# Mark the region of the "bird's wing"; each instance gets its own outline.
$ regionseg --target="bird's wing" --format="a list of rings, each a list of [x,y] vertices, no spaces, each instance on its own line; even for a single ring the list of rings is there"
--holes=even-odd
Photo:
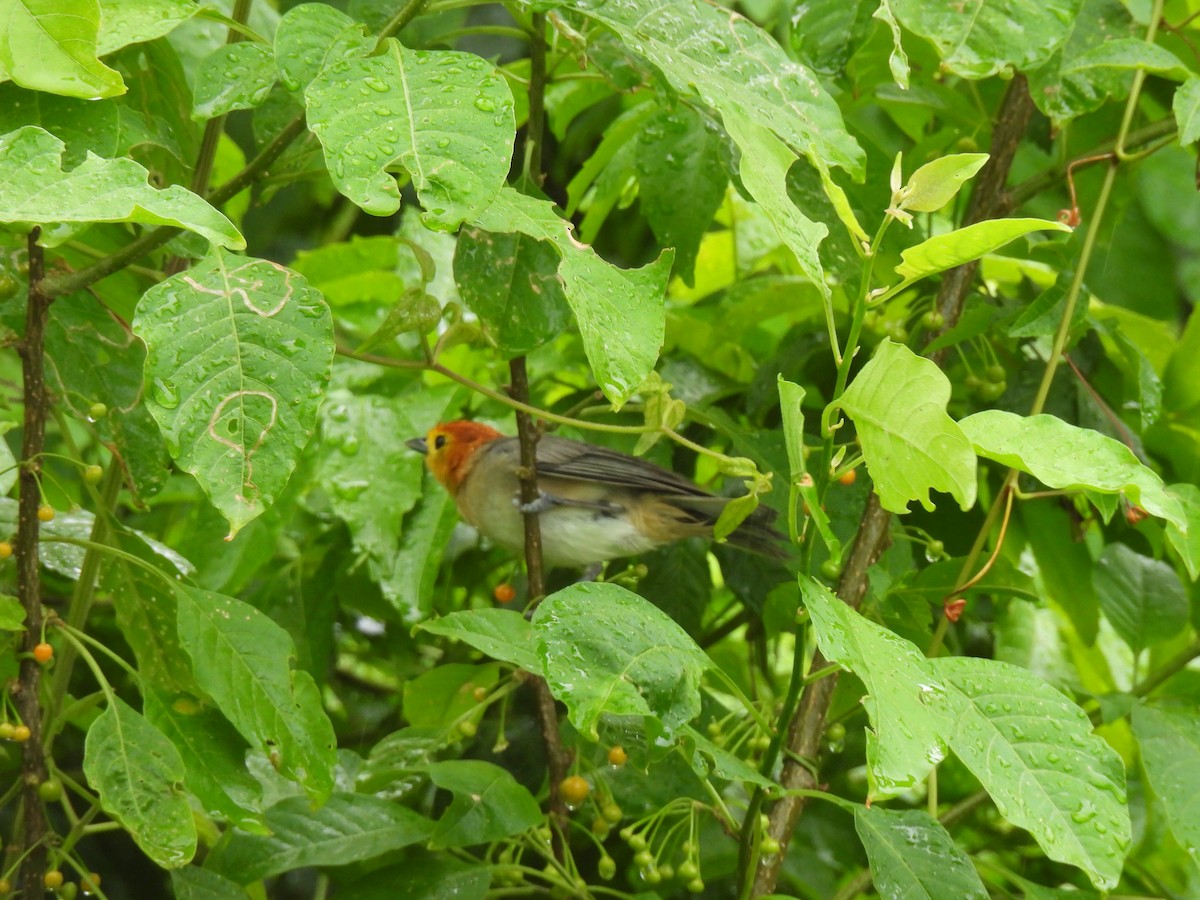
[[[661,494],[691,497],[709,497],[713,496],[689,480],[645,460],[593,445],[554,436],[546,436],[539,441],[537,453],[539,474],[560,478],[599,482],[619,487],[650,491]]]

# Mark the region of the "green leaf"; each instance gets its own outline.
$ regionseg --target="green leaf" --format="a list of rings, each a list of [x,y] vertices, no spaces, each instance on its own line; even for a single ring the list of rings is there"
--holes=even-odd
[[[1182,146],[1187,146],[1200,140],[1200,77],[1192,75],[1176,91],[1173,102],[1173,108],[1179,133],[1179,141]]]
[[[773,38],[740,14],[697,0],[629,0],[619,3],[593,3],[577,0],[570,5],[585,17],[609,26],[630,49],[652,62],[676,91],[685,96],[697,95],[724,118],[733,112],[744,120],[765,123],[793,149],[822,157],[827,163],[860,172],[863,153],[846,130],[836,103],[807,68],[791,60]]]
[[[881,0],[872,17],[884,23],[890,30],[893,48],[889,56],[889,69],[896,84],[903,89],[909,89],[910,67],[908,57],[903,48],[901,30],[892,7],[893,0]]]
[[[158,191],[147,183],[148,170],[130,159],[102,159],[91,156],[70,172],[62,170],[63,142],[38,126],[27,126],[0,138],[0,222],[50,226],[56,223],[136,222],[186,228],[217,244],[233,248],[245,247],[244,239],[228,219],[196,195],[176,184]],[[49,229],[41,242],[46,246],[56,246],[55,229]]]
[[[946,377],[934,363],[913,353],[905,346],[885,339],[837,403],[854,421],[866,463],[883,507],[898,514],[907,513],[909,501],[918,500],[928,510],[934,509],[928,493],[932,489],[951,493],[965,511],[974,503],[976,491],[975,457],[966,434],[945,412],[952,389]]]
[[[373,215],[389,215],[400,208],[400,192],[394,177],[386,170],[394,162],[406,169],[425,211],[425,225],[448,231],[486,206],[503,186],[509,170],[515,131],[512,95],[507,83],[490,63],[470,53],[410,50],[388,39],[380,56],[343,58],[325,67],[305,90],[309,126],[321,141],[335,185],[345,196]]]
[[[1182,333],[1174,342],[1163,373],[1164,407],[1171,412],[1180,413],[1200,407],[1200,316],[1190,316]]]
[[[1110,97],[1123,97],[1128,91],[1131,80],[1128,71],[1102,68],[1076,69],[1076,62],[1080,57],[1110,41],[1132,37],[1138,28],[1130,13],[1120,0],[1084,0],[1080,13],[1072,20],[1066,40],[1047,62],[1028,73],[1031,96],[1038,108],[1060,126],[1074,118],[1098,108]]]
[[[916,212],[936,212],[952,200],[966,181],[973,177],[986,163],[989,157],[984,153],[963,153],[940,157],[918,168],[898,194],[900,208]]]
[[[655,716],[669,734],[693,719],[700,711],[699,683],[702,673],[712,665],[708,657],[674,621],[641,597],[615,584],[579,582],[550,595],[537,608],[532,621],[546,679],[554,695],[567,705],[572,724],[595,741],[598,737],[597,724],[603,716]]]
[[[795,255],[801,269],[826,297],[830,295],[817,249],[829,232],[825,225],[811,220],[792,202],[787,192],[787,172],[797,160],[797,156],[766,127],[745,116],[735,108],[725,112],[723,120],[726,129],[741,151],[739,174],[744,185],[775,226],[782,240]]]
[[[422,489],[422,496],[415,509],[405,518],[400,542],[390,566],[380,572],[381,586],[386,597],[390,598],[404,622],[424,621],[431,614],[434,588],[447,543],[458,521],[457,509],[452,497],[437,484],[431,473],[426,472]]]
[[[901,254],[902,262],[894,270],[907,281],[913,281],[980,258],[1029,233],[1047,230],[1069,232],[1070,227],[1055,221],[1030,218],[989,219],[948,233],[933,236],[918,245],[904,249]]]
[[[925,658],[912,644],[853,610],[814,579],[802,576],[799,581],[804,604],[811,616],[820,649],[827,658],[854,672],[863,682],[867,692],[862,702],[872,725],[867,732],[867,771],[871,798],[891,797],[916,787],[945,755],[945,746],[939,735],[944,729],[942,705],[946,689],[929,672]]]
[[[183,761],[173,744],[142,716],[117,697],[110,697],[110,702],[89,727],[85,742],[83,768],[89,783],[99,793],[101,808],[127,831],[142,851],[161,867],[170,868],[186,865],[196,853],[197,833],[190,805],[182,788],[185,772]]]
[[[1166,822],[1175,838],[1192,859],[1200,853],[1200,725],[1192,708],[1154,707],[1140,700],[1133,708],[1132,724],[1149,784],[1165,812]]]
[[[474,695],[475,688],[491,689],[500,678],[500,669],[496,662],[476,665],[446,662],[404,682],[403,694],[405,720],[416,728],[446,729],[471,712],[470,720],[477,723],[483,714]]]
[[[806,470],[804,455],[804,421],[802,405],[806,393],[804,387],[786,380],[780,375],[778,381],[782,422],[787,449],[791,483],[797,483]]]
[[[361,794],[335,793],[320,809],[314,810],[304,797],[289,798],[273,806],[265,815],[271,835],[257,835],[235,832],[231,841],[219,845],[208,857],[206,867],[241,884],[248,884],[295,869],[314,866],[338,866],[373,858],[425,840],[433,831],[433,823],[409,809],[387,800]]]
[[[25,609],[17,598],[9,595],[0,594],[0,631],[17,632],[24,631]]]
[[[306,88],[321,71],[335,61],[366,55],[375,47],[375,38],[365,36],[364,26],[336,8],[317,3],[303,3],[287,10],[281,18],[275,33],[275,53],[281,82],[288,91],[297,92]]]
[[[1122,38],[1103,43],[1076,58],[1070,67],[1063,71],[1068,75],[1096,68],[1113,68],[1121,70],[1142,70],[1152,74],[1184,82],[1192,76],[1186,66],[1171,52],[1164,47],[1135,38]]]
[[[472,760],[447,760],[431,764],[429,774],[434,784],[453,793],[453,799],[437,823],[429,843],[432,849],[467,846],[486,843],[522,832],[541,823],[543,817],[536,801],[526,788],[519,784],[508,771],[490,763]]]
[[[639,128],[636,141],[639,205],[661,246],[675,248],[676,272],[688,287],[694,286],[694,271],[701,240],[724,199],[728,179],[720,161],[720,139],[699,114],[686,105],[660,109]],[[681,202],[680,184],[687,184],[686,202]]]
[[[561,257],[559,270],[567,300],[576,316],[587,356],[599,387],[617,409],[640,387],[654,367],[664,338],[665,320],[663,301],[673,253],[664,250],[655,262],[634,270],[620,270],[601,259],[590,247],[581,245],[572,237],[572,226],[555,213],[553,204],[504,188],[487,208],[474,217],[473,223],[491,232],[517,232],[554,244]]]
[[[18,476],[17,462],[7,441],[2,436],[14,427],[16,423],[0,423],[0,496],[7,496],[17,482]]]
[[[945,827],[922,810],[895,810],[856,806],[854,810],[855,828],[867,852],[874,887],[883,898],[921,898],[925,900],[984,900],[989,896],[967,855],[958,847]]]
[[[1050,488],[1126,495],[1129,500],[1182,529],[1187,527],[1181,504],[1166,489],[1160,478],[1142,464],[1124,444],[1091,430],[1074,426],[1048,414],[1026,417],[1000,410],[986,410],[963,419],[960,424],[978,454],[1032,475]]]
[[[159,428],[143,402],[144,389],[143,374],[146,349],[120,318],[100,303],[67,303],[52,305],[46,330],[47,378],[60,401],[79,421],[90,421],[101,440],[118,455],[142,500],[156,494],[166,481],[171,462]],[[89,408],[99,401],[107,407],[107,415],[95,420]]]
[[[311,800],[322,801],[332,792],[336,742],[332,726],[323,710],[318,689],[308,672],[292,670],[288,660],[296,653],[291,639],[285,630],[249,604],[208,591],[181,585],[177,590],[179,640],[192,661],[196,681],[252,746],[263,752],[278,771],[300,783]]]
[[[892,10],[902,25],[933,43],[945,67],[956,74],[973,79],[989,77],[1005,69],[1026,70],[1046,60],[1065,39],[1071,23],[1078,12],[1082,0],[967,0],[961,5],[926,2],[922,0],[890,0]]]
[[[97,42],[97,55],[103,56],[130,44],[144,43],[166,35],[201,11],[203,6],[191,0],[100,0],[100,21]]]
[[[1067,697],[1028,671],[1005,663],[980,658],[944,657],[928,661],[934,675],[942,679],[948,689],[949,729],[943,734],[953,751],[981,782],[1005,818],[1030,832],[1049,858],[1080,867],[1098,888],[1106,891],[1116,886],[1130,842],[1131,825],[1126,801],[1124,767],[1120,757],[1093,729],[1087,715]]]
[[[195,687],[188,661],[178,640],[176,600],[172,584],[182,575],[189,576],[195,574],[192,565],[162,553],[163,548],[121,530],[107,539],[118,551],[143,561],[144,566],[131,563],[126,556],[104,554],[100,564],[99,587],[112,596],[116,623],[137,659],[139,673],[146,686],[167,691],[194,691]],[[147,716],[151,712],[147,698]]]
[[[373,573],[387,568],[401,534],[404,514],[416,504],[421,492],[423,460],[402,444],[405,437],[424,433],[438,417],[436,412],[428,419],[408,395],[394,398],[371,395],[356,395],[342,389],[329,393],[321,412],[321,458],[318,477],[328,494],[334,512],[349,526],[356,549],[367,552]]]
[[[275,84],[276,72],[274,52],[264,45],[248,41],[221,46],[202,61],[195,77],[192,119],[201,121],[217,117],[233,110],[255,108],[264,102]]]
[[[559,253],[552,246],[519,233],[497,234],[474,228],[465,228],[460,231],[454,255],[454,275],[462,300],[481,320],[485,333],[507,359],[522,355],[552,340],[570,324],[570,311],[558,273]]]
[[[491,867],[483,863],[469,865],[434,854],[424,854],[410,859],[399,865],[373,872],[343,887],[339,885],[338,900],[393,900],[399,896],[409,900],[442,900],[447,897],[456,900],[485,900],[492,879]]]
[[[97,36],[99,31],[101,9],[98,0],[0,0],[0,22],[5,23],[0,35],[0,81],[11,79],[20,86],[47,93],[89,99],[118,96],[126,91],[125,85],[119,73],[97,59]]]
[[[690,725],[683,728],[680,737],[680,743],[695,773],[701,778],[713,777],[763,788],[768,791],[779,791],[780,785],[759,773],[750,763],[712,741]]]
[[[527,671],[537,674],[541,672],[541,662],[537,654],[532,627],[520,612],[503,609],[458,610],[416,626],[421,630],[463,641],[495,659],[511,663]]]
[[[246,742],[219,713],[210,708],[202,707],[189,697],[179,697],[173,701],[153,691],[145,693],[145,717],[168,738],[178,751],[185,768],[185,786],[198,799],[206,815],[226,820],[245,830],[265,833],[262,811],[262,786],[248,771],[245,764]]]
[[[1188,597],[1173,567],[1137,553],[1124,544],[1108,544],[1098,559],[1092,577],[1096,594],[1106,617],[1123,640],[1137,653],[1146,648],[1176,636],[1187,626],[1189,609]]]
[[[141,113],[116,100],[92,101],[51,95],[23,89],[10,82],[0,85],[0,135],[28,125],[38,125],[65,142],[64,166],[73,168],[85,160],[88,151],[102,157],[120,157],[129,155],[131,149],[139,145],[156,143],[160,138]]]
[[[171,883],[176,900],[247,900],[248,895],[238,884],[210,870],[196,866],[190,866],[171,871]]]
[[[1180,504],[1186,524],[1186,528],[1182,528],[1171,522],[1167,522],[1166,533],[1169,542],[1182,560],[1193,582],[1200,576],[1200,487],[1187,483],[1169,485],[1167,490]]]
[[[145,375],[149,388],[146,404],[158,422],[171,453],[181,468],[195,475],[209,497],[230,523],[230,536],[266,509],[282,490],[315,427],[320,398],[330,375],[334,347],[330,313],[321,296],[299,275],[270,261],[230,256],[219,250],[188,270],[148,290],[139,303],[133,329],[148,347]]]

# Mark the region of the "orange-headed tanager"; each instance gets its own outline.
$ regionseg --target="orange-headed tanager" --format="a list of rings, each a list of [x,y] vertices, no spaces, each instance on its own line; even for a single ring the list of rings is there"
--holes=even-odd
[[[536,445],[539,498],[529,510],[540,514],[544,562],[549,566],[579,567],[641,553],[683,538],[712,535],[714,523],[729,500],[704,491],[689,480],[645,460],[602,447],[554,436],[543,436]],[[463,420],[438,424],[423,438],[408,440],[407,446],[424,454],[430,471],[454,498],[461,517],[487,538],[517,553],[524,549],[524,508],[519,504],[519,441],[481,423]],[[774,511],[760,507],[727,538],[731,544],[770,556],[783,557],[780,534],[771,527]]]

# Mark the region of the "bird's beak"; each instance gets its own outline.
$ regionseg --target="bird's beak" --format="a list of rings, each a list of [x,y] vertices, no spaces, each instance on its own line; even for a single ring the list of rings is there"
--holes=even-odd
[[[422,454],[427,454],[428,448],[425,438],[414,438],[405,442],[406,446]]]

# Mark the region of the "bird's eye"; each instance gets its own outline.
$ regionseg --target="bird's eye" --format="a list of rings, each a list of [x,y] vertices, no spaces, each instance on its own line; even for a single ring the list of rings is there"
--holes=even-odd
[[[434,448],[439,450],[445,447],[446,441],[446,435],[437,435],[434,441]]]

